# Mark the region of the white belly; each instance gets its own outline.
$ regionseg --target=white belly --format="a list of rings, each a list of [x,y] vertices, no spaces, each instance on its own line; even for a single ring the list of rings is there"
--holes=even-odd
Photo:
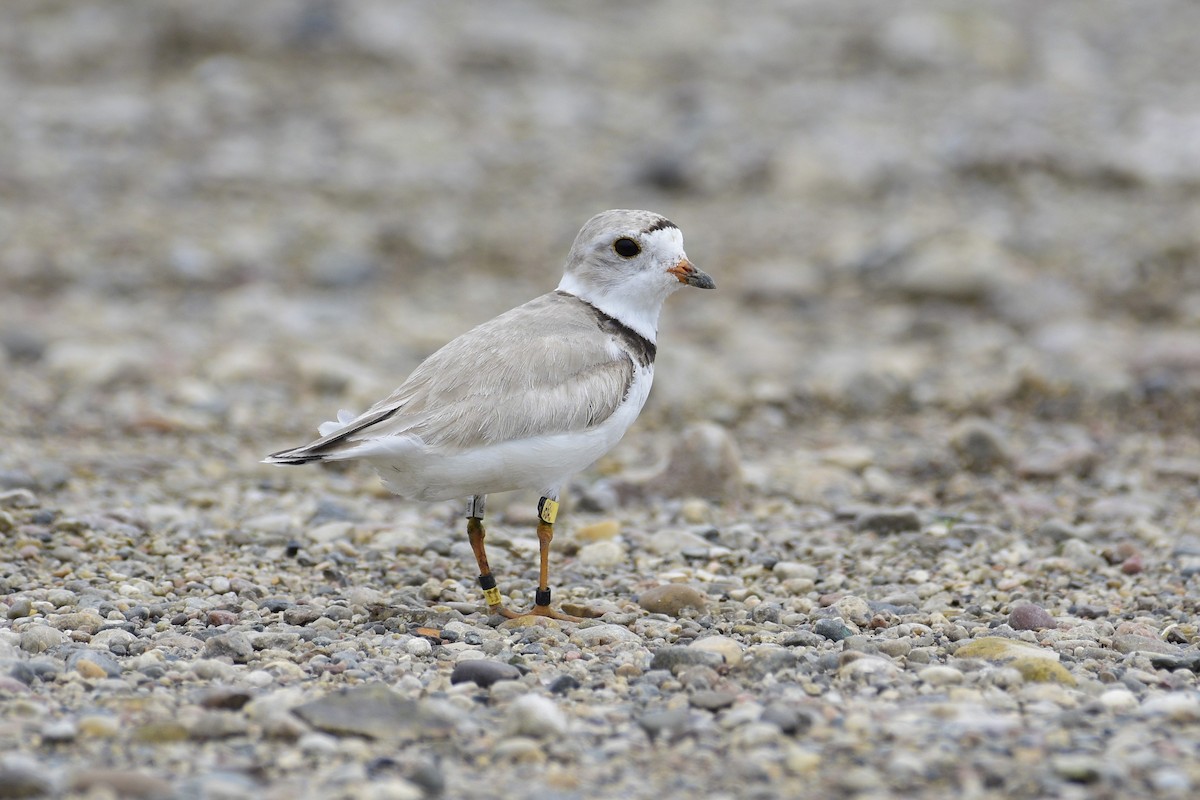
[[[428,448],[419,440],[409,437],[397,437],[400,441],[374,443],[373,452],[363,458],[374,467],[389,490],[403,497],[425,501],[436,501],[522,489],[535,489],[546,495],[556,496],[563,483],[573,474],[587,467],[615,446],[639,414],[647,399],[653,379],[653,365],[637,371],[625,400],[612,416],[599,425],[583,431],[542,436],[510,441],[475,449],[447,451]]]

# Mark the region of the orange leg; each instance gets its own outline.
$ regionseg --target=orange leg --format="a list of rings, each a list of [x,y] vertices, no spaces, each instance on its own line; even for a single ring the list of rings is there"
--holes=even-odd
[[[535,605],[529,613],[533,615],[544,616],[563,621],[580,622],[580,618],[554,611],[550,606],[551,596],[551,591],[548,584],[548,564],[550,548],[553,537],[553,523],[545,521],[545,513],[543,512],[537,528],[540,561],[539,568],[539,582],[537,591],[535,595]],[[540,507],[544,508],[545,497]]]
[[[539,581],[533,608],[526,615],[513,612],[504,606],[486,555],[484,540],[486,535],[482,522],[484,501],[482,496],[474,496],[468,503],[468,537],[479,568],[479,582],[490,612],[512,619],[528,615],[545,616],[556,620],[578,622],[579,618],[557,612],[550,608],[551,593],[548,583],[548,564],[550,547],[553,537],[553,523],[557,513],[558,503],[552,499],[544,498],[539,502],[539,521],[537,532],[539,543]]]

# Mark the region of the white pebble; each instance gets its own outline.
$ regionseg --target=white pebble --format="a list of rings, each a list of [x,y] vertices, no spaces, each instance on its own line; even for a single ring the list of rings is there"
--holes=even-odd
[[[723,636],[710,636],[696,640],[688,646],[693,649],[717,653],[724,657],[726,665],[730,667],[736,667],[742,663],[744,648],[740,643],[731,638]]]
[[[269,672],[265,670],[254,670],[245,675],[245,681],[253,687],[262,688],[270,685],[275,682],[275,677]]]
[[[213,592],[217,594],[223,594],[230,591],[231,587],[231,584],[229,579],[223,576],[216,576],[209,579],[208,583]]]
[[[561,736],[567,733],[568,723],[566,716],[550,698],[534,694],[527,694],[518,698],[508,707],[507,730],[511,735],[524,735],[536,738],[545,738]]]
[[[1121,688],[1115,688],[1106,691],[1101,694],[1099,698],[1100,703],[1106,708],[1113,711],[1128,711],[1138,707],[1138,701],[1135,695],[1131,691]]]
[[[577,560],[581,564],[599,567],[612,567],[617,566],[624,562],[627,556],[626,549],[622,543],[614,540],[604,540],[585,545],[579,549]]]
[[[419,637],[414,637],[405,643],[404,648],[406,653],[415,657],[426,657],[432,654],[432,644],[429,640]]]
[[[918,673],[918,677],[923,681],[934,686],[947,686],[961,683],[964,678],[964,674],[959,670],[952,667],[941,665],[933,665],[922,670]]]

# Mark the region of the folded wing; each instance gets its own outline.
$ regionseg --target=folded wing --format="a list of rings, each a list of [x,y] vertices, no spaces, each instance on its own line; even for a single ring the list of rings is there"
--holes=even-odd
[[[274,454],[266,460],[276,463],[304,463],[308,461],[357,457],[364,454],[365,444],[394,437],[416,437],[425,447],[454,451],[549,434],[586,430],[610,417],[624,398],[634,378],[634,361],[602,328],[593,310],[574,296],[551,292],[512,310],[458,337],[425,360],[393,394],[357,417],[323,425],[321,438],[300,448]]]

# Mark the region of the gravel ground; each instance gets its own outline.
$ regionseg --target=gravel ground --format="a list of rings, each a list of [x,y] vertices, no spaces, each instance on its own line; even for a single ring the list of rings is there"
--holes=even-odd
[[[1193,797],[1200,788],[1200,518],[1200,86],[1194,52],[1200,7],[1190,2],[832,3],[568,3],[88,2],[10,1],[0,11],[0,613],[0,797],[179,798],[674,797]],[[579,224],[604,207],[651,207],[682,226],[689,254],[719,289],[674,296],[663,314],[658,381],[645,414],[619,448],[575,481],[560,518],[551,570],[557,598],[587,622],[526,626],[485,616],[458,503],[415,505],[387,496],[367,469],[276,469],[258,464],[263,454],[305,441],[338,407],[363,409],[450,336],[550,287]],[[532,496],[493,497],[491,562],[511,603],[529,603],[537,576]]]

